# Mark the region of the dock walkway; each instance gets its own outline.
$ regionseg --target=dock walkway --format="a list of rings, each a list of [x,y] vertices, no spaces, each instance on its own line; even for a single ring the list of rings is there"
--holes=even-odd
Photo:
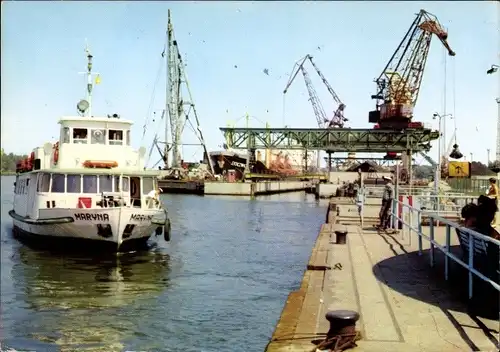
[[[460,298],[459,291],[467,289],[467,284],[459,279],[455,288],[450,287],[452,280],[444,281],[441,254],[436,254],[437,263],[434,268],[429,268],[428,243],[423,242],[426,250],[422,256],[418,256],[416,239],[403,238],[401,234],[390,235],[380,234],[369,224],[362,228],[358,225],[345,225],[348,231],[348,240],[346,245],[335,244],[334,225],[329,223],[322,226],[301,285],[300,289],[290,294],[266,352],[299,351],[314,351],[315,346],[311,341],[323,339],[330,326],[324,315],[329,310],[347,309],[359,312],[361,317],[356,326],[363,336],[353,351],[494,351],[498,351],[499,321],[469,314],[466,301]],[[436,240],[440,236],[444,237],[444,227],[435,231]],[[347,205],[340,205],[340,217],[345,216]],[[453,267],[450,276],[457,274],[460,270]],[[373,206],[371,212],[379,211]]]

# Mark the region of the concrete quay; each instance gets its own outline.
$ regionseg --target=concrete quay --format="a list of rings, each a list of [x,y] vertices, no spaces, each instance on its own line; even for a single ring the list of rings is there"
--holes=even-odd
[[[204,195],[221,195],[244,196],[253,196],[271,194],[290,192],[299,191],[303,191],[309,187],[309,182],[299,181],[265,181],[261,182],[205,182]]]
[[[328,311],[342,309],[353,310],[361,314],[356,326],[362,337],[353,351],[385,352],[394,351],[497,351],[499,335],[498,306],[498,294],[476,283],[475,290],[478,294],[477,300],[484,302],[482,313],[471,313],[471,304],[467,302],[467,274],[450,260],[450,276],[447,282],[444,278],[444,266],[443,253],[435,249],[436,264],[432,269],[429,265],[429,244],[424,240],[424,251],[422,256],[418,255],[417,238],[400,233],[391,235],[379,233],[365,219],[364,228],[360,226],[358,214],[352,211],[352,201],[335,199],[335,203],[339,206],[339,217],[332,212],[327,213],[327,223],[321,227],[299,290],[290,293],[266,352],[314,351],[316,346],[312,341],[323,340],[330,326],[324,315]],[[346,244],[336,244],[334,229],[340,226],[332,223],[338,220],[348,231]],[[445,228],[435,228],[435,238],[441,243],[445,243]],[[366,207],[365,212],[371,220],[376,217],[379,207]],[[460,251],[456,237],[452,235],[454,250]]]
[[[270,181],[248,182],[197,181],[173,180],[159,180],[159,187],[166,193],[177,193],[186,194],[209,195],[253,196],[273,194],[289,192],[304,191],[311,188],[311,182],[307,181]]]
[[[162,189],[164,193],[183,194],[191,194],[204,195],[204,181],[196,181],[174,180],[158,180],[158,186]]]

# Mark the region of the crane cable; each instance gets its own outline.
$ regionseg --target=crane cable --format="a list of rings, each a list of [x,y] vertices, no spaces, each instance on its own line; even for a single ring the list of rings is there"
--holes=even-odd
[[[283,98],[282,111],[282,116],[283,128],[285,128],[285,120],[286,98],[286,94],[283,94]]]
[[[455,61],[455,57],[452,61],[452,91],[453,97],[452,95],[453,103],[453,107],[454,127],[454,144],[457,144],[457,126],[456,105],[456,69],[455,71],[456,66]]]
[[[154,85],[153,84],[153,89],[144,124],[143,127],[143,132],[141,140],[141,145],[143,144],[145,137],[146,132],[150,117],[152,113],[153,106],[155,99],[156,89],[162,73],[164,67],[163,63],[167,48],[167,38],[164,43],[164,46],[160,59],[159,67],[157,73]]]

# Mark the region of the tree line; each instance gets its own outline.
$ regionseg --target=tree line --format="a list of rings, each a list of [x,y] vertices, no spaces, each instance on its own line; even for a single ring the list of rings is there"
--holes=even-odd
[[[26,156],[28,155],[18,155],[11,153],[5,153],[3,148],[2,147],[0,153],[1,167],[1,172],[4,173],[12,173],[16,171],[16,163],[21,160],[28,157]]]

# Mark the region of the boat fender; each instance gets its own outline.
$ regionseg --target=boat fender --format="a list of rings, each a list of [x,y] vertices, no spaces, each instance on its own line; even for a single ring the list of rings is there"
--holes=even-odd
[[[167,219],[164,226],[164,240],[167,242],[169,242],[171,238],[171,225],[170,220]]]
[[[155,231],[155,235],[158,236],[162,234],[163,230],[163,226],[158,226]]]

